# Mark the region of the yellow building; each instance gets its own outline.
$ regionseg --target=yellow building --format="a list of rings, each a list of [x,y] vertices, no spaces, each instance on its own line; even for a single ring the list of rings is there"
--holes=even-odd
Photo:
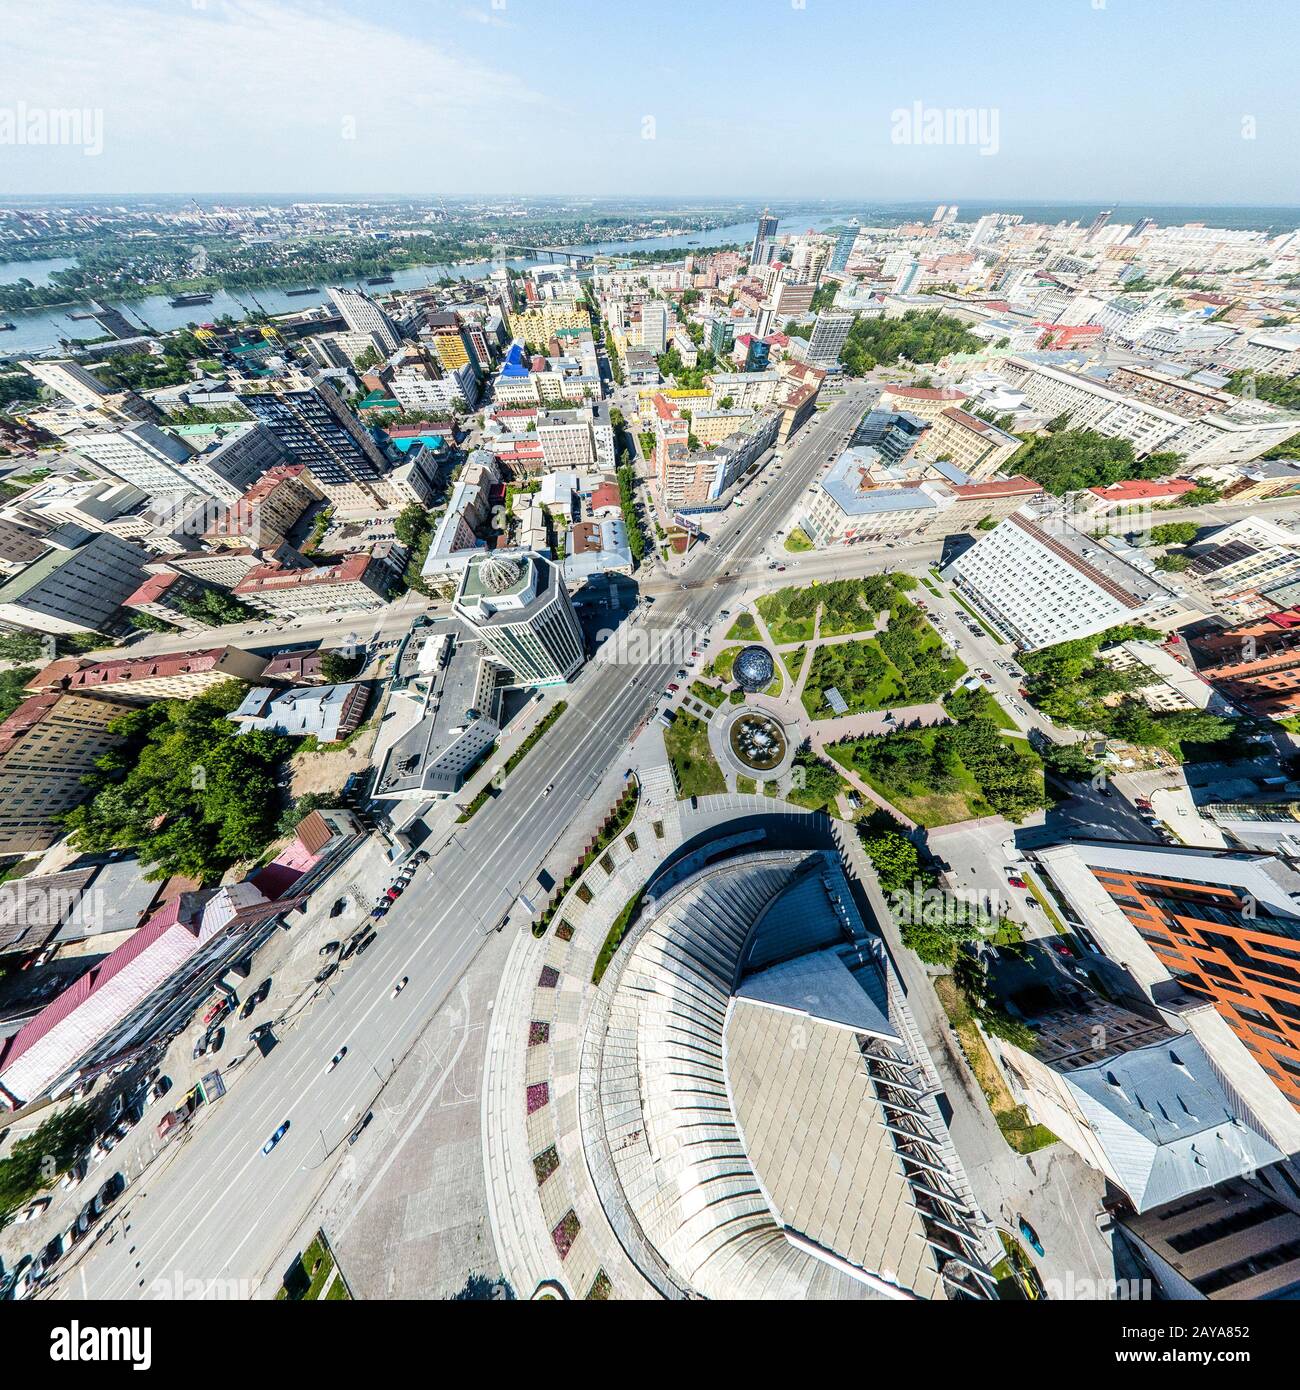
[[[576,300],[555,300],[533,305],[526,309],[512,314],[510,318],[511,334],[529,344],[543,347],[554,336],[563,330],[591,331],[592,326],[589,308],[586,304]]]

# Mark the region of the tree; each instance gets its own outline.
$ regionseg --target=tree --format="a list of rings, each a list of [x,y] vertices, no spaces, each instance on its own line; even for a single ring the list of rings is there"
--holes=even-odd
[[[101,757],[89,779],[90,798],[62,817],[75,847],[92,854],[116,848],[135,850],[150,880],[182,875],[204,882],[215,881],[236,862],[257,859],[274,832],[278,799],[277,772],[292,746],[288,738],[260,730],[242,733],[225,717],[237,708],[246,693],[242,683],[229,680],[189,700],[160,700],[123,714],[108,726],[124,742]]]
[[[1200,528],[1193,522],[1171,522],[1153,527],[1150,533],[1150,539],[1153,544],[1162,545],[1178,544],[1185,545],[1195,540]]]
[[[365,656],[360,653],[349,656],[340,651],[329,651],[322,656],[320,670],[324,681],[330,684],[340,684],[352,680],[360,670]]]
[[[1127,480],[1160,478],[1175,472],[1183,460],[1179,454],[1158,452],[1139,461],[1129,440],[1107,436],[1088,429],[1053,428],[1055,421],[1046,426],[1048,433],[1029,440],[1007,461],[1004,471],[1029,477],[1055,495]]]
[[[281,814],[275,826],[276,837],[285,837],[293,834],[299,823],[314,810],[335,808],[340,805],[341,792],[315,792],[302,795],[295,799]]]
[[[858,319],[851,328],[839,359],[847,375],[860,377],[882,362],[892,362],[902,357],[912,362],[935,363],[952,352],[975,353],[983,350],[984,344],[972,335],[958,319],[935,310],[909,310],[900,318]]]
[[[919,852],[914,844],[902,834],[889,830],[864,830],[861,837],[864,850],[872,862],[883,890],[888,893],[903,891],[909,888],[920,873],[921,864]]]
[[[0,659],[10,661],[29,661],[44,657],[48,659],[53,653],[44,640],[28,633],[7,633],[0,636]]]
[[[217,626],[244,622],[254,616],[254,610],[227,592],[205,586],[202,592],[198,597],[180,599],[178,606],[180,611],[191,618],[210,626]]]
[[[1155,566],[1159,571],[1174,573],[1181,572],[1190,567],[1192,560],[1190,556],[1182,553],[1172,553],[1158,556],[1155,561]]]
[[[0,720],[6,719],[27,698],[28,693],[25,688],[28,681],[37,674],[36,668],[28,666],[13,668],[0,673]]]
[[[1086,753],[1084,742],[1069,744],[1050,744],[1044,748],[1041,755],[1045,768],[1060,778],[1076,781],[1088,781],[1094,775],[1099,764]]]
[[[404,507],[394,522],[394,533],[398,541],[409,548],[415,545],[430,526],[431,522],[429,512],[421,504],[413,502]]]
[[[175,632],[179,630],[176,626],[161,619],[152,614],[144,612],[133,613],[130,619],[131,626],[139,630],[158,632]]]
[[[13,1144],[8,1157],[0,1161],[0,1224],[11,1213],[50,1184],[55,1177],[69,1169],[89,1142],[93,1132],[89,1106],[69,1106],[46,1119],[36,1130]]]

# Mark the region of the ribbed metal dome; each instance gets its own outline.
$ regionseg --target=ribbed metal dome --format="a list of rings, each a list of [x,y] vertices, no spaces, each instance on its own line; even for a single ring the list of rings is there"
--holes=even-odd
[[[775,672],[773,658],[766,648],[758,645],[752,645],[744,648],[736,657],[732,667],[733,677],[743,690],[753,693],[764,689],[772,682]]]
[[[480,579],[486,592],[499,595],[508,592],[520,583],[524,572],[521,562],[514,558],[501,556],[492,556],[483,562],[480,569]]]

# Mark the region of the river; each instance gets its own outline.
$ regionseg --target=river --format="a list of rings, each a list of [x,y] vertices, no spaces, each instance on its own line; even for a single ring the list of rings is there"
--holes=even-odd
[[[312,281],[298,285],[214,292],[211,304],[173,308],[167,296],[157,295],[140,299],[104,301],[120,310],[129,321],[158,332],[214,320],[228,314],[240,319],[259,306],[269,315],[304,310],[327,301],[325,290],[316,284],[314,293],[291,295],[287,290],[310,287]],[[0,333],[0,357],[58,350],[61,339],[100,337],[100,328],[92,321],[75,321],[68,315],[89,313],[88,302],[63,307],[4,311],[0,318],[15,323],[14,331]],[[606,241],[563,248],[590,254],[624,254],[636,251],[682,251],[751,241],[756,227],[752,220],[705,231],[627,241]],[[456,278],[481,279],[488,275],[498,262],[482,261],[453,266],[433,265],[394,271],[391,284],[372,288],[374,294],[429,286],[448,274]],[[73,264],[65,260],[0,263],[0,283],[13,283],[25,277],[37,284],[48,283],[49,272]],[[817,230],[844,221],[844,214],[830,215],[817,210],[796,210],[783,217],[783,226]],[[534,259],[510,259],[504,263],[519,271],[539,263]]]

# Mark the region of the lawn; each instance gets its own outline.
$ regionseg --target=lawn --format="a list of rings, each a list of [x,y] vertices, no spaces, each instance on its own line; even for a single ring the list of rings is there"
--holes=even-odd
[[[692,682],[689,688],[691,694],[704,703],[716,708],[723,704],[726,699],[726,694],[723,690],[697,679]]]
[[[934,980],[936,993],[957,1034],[963,1052],[1004,1138],[1012,1149],[1021,1154],[1031,1153],[1057,1142],[1057,1137],[1048,1129],[1032,1122],[1025,1108],[1016,1104],[993,1060],[975,1021],[950,976],[942,976]]]
[[[848,705],[847,713],[858,713],[931,702],[945,694],[966,672],[965,664],[956,658],[942,659],[943,642],[913,606],[903,601],[894,611],[888,628],[878,637],[823,646],[816,649],[803,692],[804,707],[812,718],[836,717],[825,701],[825,689],[835,687]]]
[[[734,661],[741,648],[734,645],[723,648],[712,661],[704,674],[726,681],[731,681]]]
[[[725,793],[726,789],[725,779],[709,748],[707,726],[705,722],[689,714],[681,713],[664,734],[665,747],[676,777],[679,799]]]
[[[774,643],[780,646],[807,641],[813,637],[815,629],[815,616],[797,618],[786,615],[781,601],[782,596],[793,591],[784,590],[758,598],[756,606],[763,618]]]
[[[753,616],[748,612],[741,612],[726,634],[726,639],[730,641],[750,642],[758,640],[760,634],[757,624]]]
[[[782,653],[782,658],[789,672],[792,679],[797,680],[804,659],[808,649],[802,646],[792,651]]]
[[[856,749],[872,740],[863,739],[849,741],[828,747],[826,751],[840,765],[853,770],[878,793],[919,825],[930,828],[978,818],[992,814],[992,808],[983,800],[978,783],[962,765],[953,771],[959,785],[950,791],[938,792],[928,789],[924,778],[897,785],[868,771],[853,758]],[[923,732],[917,739],[928,752],[932,749],[938,730],[932,729]]]
[[[796,527],[791,530],[784,543],[785,550],[796,553],[806,552],[814,548],[811,542],[801,528]]]

